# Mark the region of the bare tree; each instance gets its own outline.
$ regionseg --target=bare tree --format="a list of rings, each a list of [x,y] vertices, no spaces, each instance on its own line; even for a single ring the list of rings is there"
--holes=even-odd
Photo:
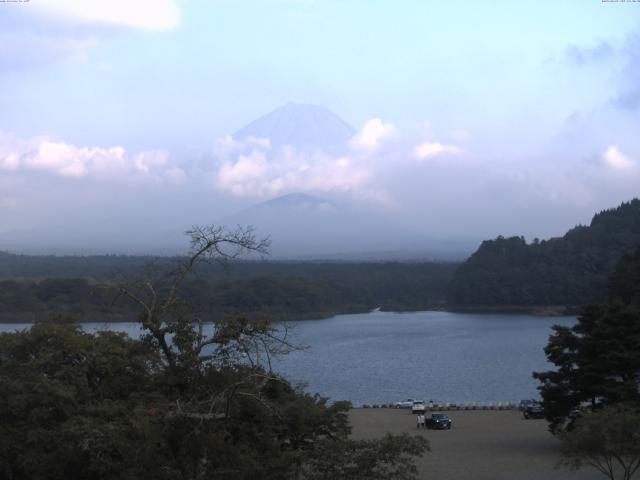
[[[232,232],[217,226],[195,226],[186,232],[190,240],[189,254],[179,259],[175,267],[162,272],[152,265],[141,279],[121,284],[117,287],[118,293],[134,302],[140,309],[139,321],[148,338],[158,348],[169,368],[178,369],[187,364],[210,362],[222,364],[231,364],[242,360],[253,366],[263,366],[270,372],[272,355],[288,353],[293,347],[288,340],[288,330],[284,327],[277,330],[266,320],[249,319],[241,316],[218,321],[211,326],[212,332],[206,335],[205,324],[199,315],[180,294],[180,287],[200,262],[214,262],[226,267],[233,260],[244,254],[253,253],[267,256],[270,244],[269,238],[257,238],[252,228],[239,227]]]
[[[151,264],[142,278],[120,284],[117,288],[119,294],[134,302],[140,309],[139,321],[145,334],[143,338],[159,351],[166,366],[176,380],[175,384],[189,394],[177,399],[172,414],[202,420],[228,417],[233,400],[240,397],[248,397],[267,408],[273,408],[262,396],[263,387],[270,382],[282,380],[272,371],[272,358],[302,347],[291,344],[286,324],[276,328],[266,319],[253,319],[240,315],[205,324],[200,315],[181,295],[180,287],[201,262],[215,262],[226,268],[231,261],[244,254],[253,253],[267,256],[270,244],[269,238],[257,239],[252,228],[239,227],[232,232],[218,226],[195,226],[186,232],[190,240],[189,254],[180,258],[174,268],[161,268]],[[219,384],[201,388],[208,383],[200,380],[212,370],[236,369],[240,366],[245,367],[244,373],[222,389]],[[193,385],[201,385],[200,391],[191,391]]]

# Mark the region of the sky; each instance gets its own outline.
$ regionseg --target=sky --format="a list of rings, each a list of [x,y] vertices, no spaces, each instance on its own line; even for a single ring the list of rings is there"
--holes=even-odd
[[[26,0],[0,3],[0,233],[43,228],[92,229],[95,222],[133,229],[141,220],[169,219],[166,226],[221,219],[244,207],[288,193],[300,192],[331,199],[422,228],[422,233],[438,237],[493,237],[500,234],[543,238],[560,235],[575,224],[588,222],[594,213],[639,195],[640,178],[640,2],[591,0],[472,1],[290,0]],[[324,106],[353,126],[356,132],[341,154],[274,149],[267,139],[242,144],[228,136],[245,124],[289,102]]]

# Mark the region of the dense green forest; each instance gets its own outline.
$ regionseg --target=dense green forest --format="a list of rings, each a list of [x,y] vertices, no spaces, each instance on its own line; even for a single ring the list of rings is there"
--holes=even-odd
[[[607,296],[607,280],[619,260],[626,254],[633,252],[640,243],[640,200],[634,199],[613,209],[602,211],[594,216],[589,226],[577,226],[566,233],[563,237],[529,243],[522,237],[499,238],[483,242],[478,250],[456,271],[448,290],[448,303],[451,307],[498,306],[534,306],[551,305],[580,306],[588,303],[603,302]]]
[[[446,287],[457,265],[452,263],[338,263],[244,261],[233,263],[225,268],[217,264],[204,264],[198,267],[196,276],[180,286],[183,297],[199,311],[207,314],[209,319],[219,318],[232,313],[257,314],[279,319],[319,318],[338,313],[367,311],[379,307],[388,310],[416,310],[443,307],[446,299]],[[0,259],[0,272],[6,280],[0,281],[0,319],[7,321],[43,318],[54,312],[70,313],[83,320],[130,320],[133,304],[117,296],[113,286],[153,271],[168,271],[180,259],[116,256],[78,257],[33,257],[3,253]]]

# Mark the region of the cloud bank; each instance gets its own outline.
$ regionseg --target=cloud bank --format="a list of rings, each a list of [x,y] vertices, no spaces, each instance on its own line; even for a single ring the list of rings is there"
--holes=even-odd
[[[351,148],[357,150],[361,150],[371,152],[375,151],[381,148],[383,142],[393,137],[396,131],[395,126],[390,123],[384,123],[378,118],[373,118],[365,123],[362,129],[353,137],[349,143]]]
[[[101,40],[122,32],[134,30],[152,32],[158,32],[174,30],[180,26],[181,12],[174,0],[84,0],[80,1],[68,0],[38,0],[13,7],[9,5],[4,8],[0,17],[0,70],[9,72],[35,68],[41,68],[61,62],[86,62],[92,49],[100,44]]]
[[[68,0],[40,0],[34,10],[45,15],[60,16],[75,22],[88,23],[94,23],[146,30],[170,30],[176,28],[180,21],[180,11],[173,0],[84,0],[80,1]]]
[[[287,193],[299,191],[318,193],[347,193],[356,198],[384,204],[392,204],[392,195],[384,187],[384,178],[393,170],[400,174],[407,167],[430,157],[461,154],[465,150],[455,145],[444,145],[438,141],[424,142],[412,147],[410,138],[400,142],[401,132],[394,124],[384,122],[377,117],[367,121],[362,127],[347,143],[344,155],[332,155],[318,149],[311,153],[301,151],[289,146],[282,148],[273,148],[270,139],[247,138],[243,141],[236,141],[230,138],[220,140],[214,156],[217,167],[214,184],[217,189],[235,196],[256,197],[271,197]]]
[[[444,145],[439,142],[426,142],[413,148],[413,152],[415,157],[420,160],[424,160],[429,157],[433,157],[442,154],[459,154],[463,152],[462,148],[455,145]]]
[[[186,179],[186,173],[178,167],[169,164],[169,152],[162,150],[151,150],[128,154],[122,146],[105,147],[80,147],[61,141],[55,141],[45,137],[36,137],[29,139],[21,139],[13,135],[0,135],[0,171],[7,173],[42,173],[62,177],[79,179],[88,178],[96,180],[125,183],[150,180],[158,182],[167,181],[180,182]]]
[[[613,145],[608,147],[601,157],[605,165],[616,171],[627,171],[635,166],[635,162],[622,153],[616,145]]]
[[[240,141],[226,136],[215,141],[210,153],[194,163],[160,148],[131,152],[120,145],[86,146],[44,136],[22,138],[9,134],[0,134],[0,206],[6,219],[14,211],[14,224],[24,223],[26,207],[40,211],[52,220],[57,216],[65,216],[76,197],[96,205],[108,198],[111,206],[102,210],[106,212],[125,202],[127,209],[164,211],[172,205],[180,205],[180,219],[186,220],[196,210],[216,217],[215,212],[229,211],[289,193],[302,192],[393,216],[400,222],[443,235],[470,235],[521,234],[539,236],[558,234],[580,221],[587,221],[593,212],[639,195],[640,171],[637,161],[638,147],[626,141],[607,141],[587,134],[590,123],[578,123],[568,137],[568,143],[560,142],[539,150],[506,156],[499,151],[499,142],[493,152],[475,131],[453,136],[450,129],[429,128],[403,129],[375,117],[367,122],[346,143],[343,154],[329,154],[318,148],[309,153],[287,145],[276,147],[270,138],[249,137]],[[57,194],[62,189],[69,193],[66,200]]]

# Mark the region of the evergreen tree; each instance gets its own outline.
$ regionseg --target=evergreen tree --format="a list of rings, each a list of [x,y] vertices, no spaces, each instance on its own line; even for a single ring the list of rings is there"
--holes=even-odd
[[[633,277],[640,264],[640,254],[621,258],[612,279],[609,304],[586,306],[574,327],[555,326],[545,350],[548,360],[556,366],[556,370],[534,373],[534,377],[541,381],[540,389],[547,418],[554,432],[565,424],[571,412],[585,402],[589,402],[593,410],[598,404],[640,403],[638,383],[640,379],[640,305],[633,303],[638,286]]]

